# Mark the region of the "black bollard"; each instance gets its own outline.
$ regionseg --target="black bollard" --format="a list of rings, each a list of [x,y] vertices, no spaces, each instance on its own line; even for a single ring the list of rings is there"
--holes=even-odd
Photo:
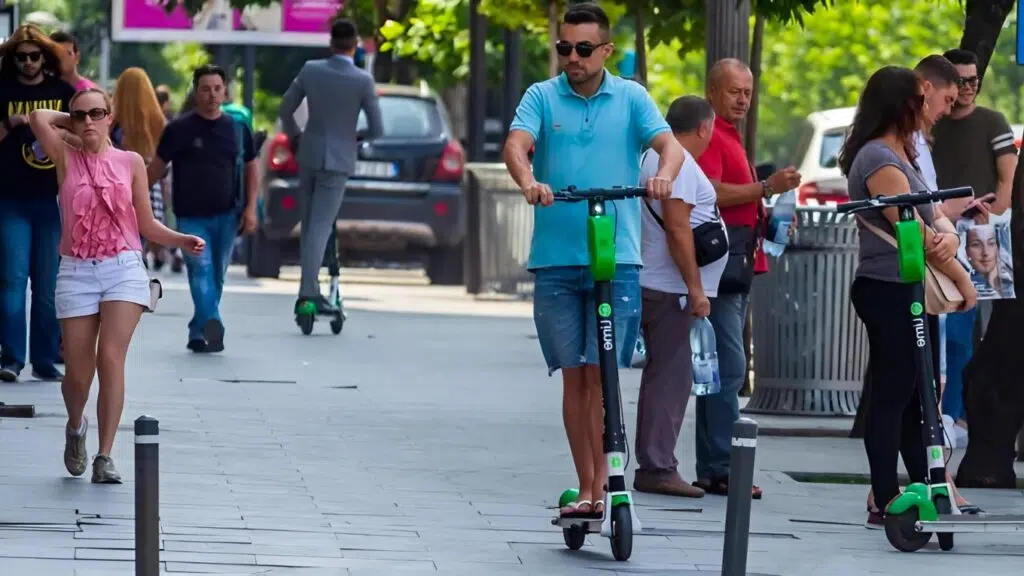
[[[147,416],[140,416],[135,421],[135,576],[160,576],[159,500],[159,423],[157,419]]]
[[[758,426],[756,421],[742,417],[733,424],[729,482],[723,552],[722,576],[746,576],[746,571],[749,537],[754,465],[758,431]]]

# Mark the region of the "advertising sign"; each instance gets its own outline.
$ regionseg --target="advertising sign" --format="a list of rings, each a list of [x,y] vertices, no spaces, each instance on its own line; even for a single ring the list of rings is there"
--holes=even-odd
[[[301,46],[325,46],[328,42],[328,30],[331,22],[343,5],[343,0],[281,0],[267,7],[249,7],[243,10],[231,9],[229,0],[207,0],[195,17],[189,17],[181,5],[169,14],[165,11],[166,0],[113,0],[112,38],[116,41],[165,43],[182,41],[215,44]]]

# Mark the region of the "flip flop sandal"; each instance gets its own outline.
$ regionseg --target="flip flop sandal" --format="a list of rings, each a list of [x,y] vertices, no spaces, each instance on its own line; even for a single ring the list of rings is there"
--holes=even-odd
[[[560,516],[569,518],[584,517],[588,517],[594,515],[592,502],[588,500],[581,500],[583,501],[574,502],[564,507],[560,511]],[[580,509],[586,507],[585,511]]]
[[[724,496],[728,496],[729,480],[728,476],[724,476],[712,480],[700,479],[692,483],[692,485],[700,488],[709,494]],[[762,490],[757,486],[752,486],[751,498],[755,500],[760,500],[763,496]]]
[[[593,503],[593,507],[592,516],[603,519],[605,510],[605,504],[604,500],[598,500]]]
[[[978,506],[969,503],[962,506],[958,506],[958,508],[963,515],[975,515],[984,514],[984,510]]]

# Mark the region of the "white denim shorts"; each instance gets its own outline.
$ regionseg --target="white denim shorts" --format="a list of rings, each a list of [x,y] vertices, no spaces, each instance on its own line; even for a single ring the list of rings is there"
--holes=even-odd
[[[99,313],[100,302],[121,301],[136,303],[148,309],[150,302],[150,281],[140,251],[123,251],[115,256],[102,259],[81,259],[62,255],[57,276],[55,296],[55,307],[59,319],[87,316]]]

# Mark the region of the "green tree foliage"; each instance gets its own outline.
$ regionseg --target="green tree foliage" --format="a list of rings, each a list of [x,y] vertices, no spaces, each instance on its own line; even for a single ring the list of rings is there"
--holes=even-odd
[[[855,105],[866,80],[879,67],[889,64],[913,67],[924,56],[958,46],[963,24],[963,7],[960,0],[931,0],[928,10],[921,10],[920,0],[836,0],[831,8],[803,16],[803,24],[774,22],[768,24],[765,31],[760,98],[758,140],[759,160],[790,161],[801,122],[810,112]],[[680,56],[681,41],[677,40],[651,50],[649,57],[648,85],[652,95],[664,110],[675,97],[685,94],[702,94],[704,90],[704,54],[702,50],[689,51]],[[1017,24],[1012,13],[999,40],[978,102],[999,110],[1012,122],[1021,122],[1021,85],[1024,75],[1015,64],[1014,28]]]

